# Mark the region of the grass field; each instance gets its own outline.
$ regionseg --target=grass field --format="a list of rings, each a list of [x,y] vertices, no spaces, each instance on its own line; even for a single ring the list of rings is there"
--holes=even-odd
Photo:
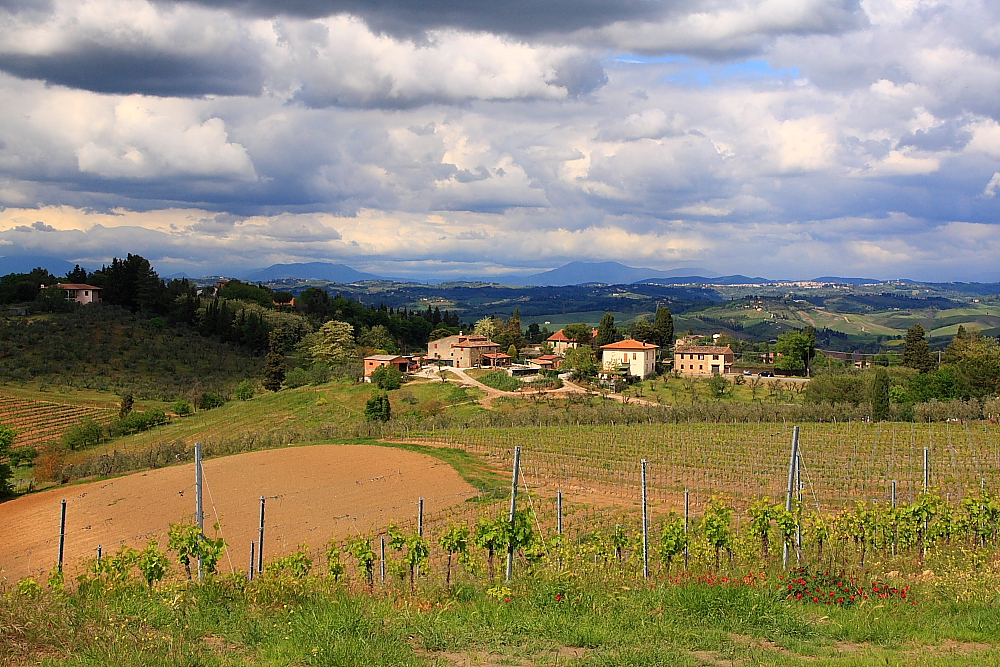
[[[461,576],[453,588],[427,583],[411,594],[405,586],[378,584],[370,594],[362,583],[319,575],[301,579],[275,573],[252,581],[225,577],[202,584],[176,583],[147,588],[145,584],[90,579],[70,593],[6,590],[0,594],[0,658],[4,665],[38,664],[84,666],[197,665],[207,667],[254,665],[465,667],[470,666],[607,667],[761,665],[789,666],[870,665],[949,667],[972,664],[993,665],[1000,661],[1000,608],[994,603],[996,594],[977,591],[979,586],[995,589],[996,575],[980,574],[974,582],[943,579],[914,585],[909,600],[891,600],[845,608],[787,601],[778,584],[756,578],[752,584],[705,577],[646,586],[618,573],[582,575],[545,568],[504,588]]]

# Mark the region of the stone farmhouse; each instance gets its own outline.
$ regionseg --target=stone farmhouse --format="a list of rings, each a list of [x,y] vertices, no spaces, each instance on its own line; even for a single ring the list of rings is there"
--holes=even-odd
[[[674,351],[674,369],[683,374],[709,375],[732,372],[732,368],[735,358],[735,354],[729,346],[692,345],[676,345]]]
[[[458,368],[471,368],[477,366],[486,365],[486,354],[496,354],[500,352],[500,346],[484,336],[473,334],[465,335],[459,334],[428,342],[427,363],[442,362],[446,365]]]

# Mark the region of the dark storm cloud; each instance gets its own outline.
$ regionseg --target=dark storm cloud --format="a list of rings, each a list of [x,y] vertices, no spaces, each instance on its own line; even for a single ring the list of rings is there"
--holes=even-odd
[[[920,130],[904,135],[900,140],[899,145],[912,147],[927,151],[958,151],[965,147],[972,138],[973,133],[966,125],[965,119],[951,119],[939,126],[925,130]]]
[[[42,55],[0,53],[0,69],[20,78],[44,80],[48,83],[103,93],[188,97],[210,94],[229,95],[256,95],[260,93],[264,79],[258,54],[248,50],[208,55],[187,55],[154,50],[110,47],[97,44],[85,44],[66,52]]]
[[[668,3],[645,0],[511,0],[502,3],[495,0],[259,0],[199,0],[200,5],[234,10],[254,16],[271,17],[280,15],[315,18],[347,13],[361,18],[375,30],[399,36],[415,36],[428,29],[451,28],[526,36],[550,33],[564,33],[586,28],[598,28],[617,21],[647,19],[671,10],[675,11],[690,7],[693,3],[674,0]]]

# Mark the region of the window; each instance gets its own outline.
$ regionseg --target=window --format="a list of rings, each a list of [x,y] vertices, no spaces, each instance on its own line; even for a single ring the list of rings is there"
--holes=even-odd
[[[717,355],[713,355],[713,360],[717,360],[719,359],[719,355],[715,354]]]
[[[699,370],[703,370],[703,365],[699,364]]]
[[[699,360],[704,360],[705,356],[704,354],[699,354],[698,357]]]

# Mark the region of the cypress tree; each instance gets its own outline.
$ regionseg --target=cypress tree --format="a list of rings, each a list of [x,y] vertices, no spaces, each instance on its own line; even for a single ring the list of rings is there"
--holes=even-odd
[[[662,306],[657,309],[653,325],[653,329],[656,337],[654,342],[658,345],[665,351],[672,347],[674,343],[674,325],[671,312],[667,306]]]
[[[873,421],[887,421],[890,416],[890,380],[888,372],[885,368],[880,367],[875,373],[873,380],[871,391],[871,395],[872,411],[871,416]]]
[[[263,371],[262,384],[268,391],[276,392],[280,390],[285,379],[286,369],[284,358],[284,352],[275,331],[269,335],[270,349],[265,358],[265,363]]]
[[[615,326],[614,317],[611,312],[606,312],[602,318],[598,327],[598,332],[594,342],[595,347],[598,349],[603,346],[616,342],[617,338],[617,330]]]
[[[924,330],[918,322],[907,331],[902,358],[902,364],[907,367],[916,369],[921,373],[931,372],[935,369],[936,363],[932,356],[929,346],[924,337]]]
[[[951,364],[958,363],[962,358],[971,339],[964,326],[959,325],[956,334],[944,352],[942,362],[946,364]]]

